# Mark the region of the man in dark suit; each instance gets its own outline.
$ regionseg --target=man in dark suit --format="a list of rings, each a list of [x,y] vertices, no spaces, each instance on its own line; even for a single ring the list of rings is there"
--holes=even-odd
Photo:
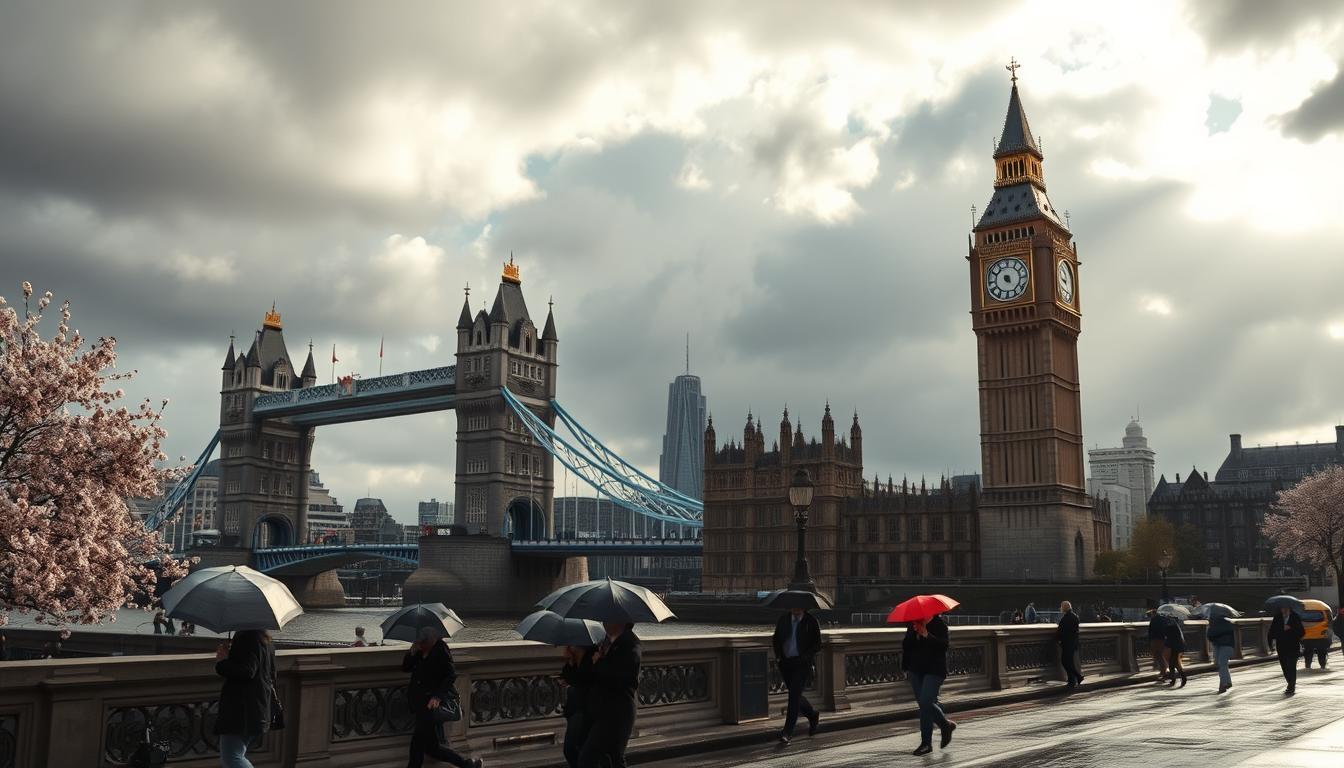
[[[1067,682],[1067,687],[1071,689],[1076,688],[1083,682],[1083,677],[1077,663],[1077,656],[1079,648],[1079,618],[1072,610],[1072,604],[1068,601],[1063,601],[1060,607],[1061,614],[1056,633],[1056,637],[1060,645],[1061,663],[1065,671]]]
[[[1296,664],[1301,652],[1301,641],[1305,632],[1301,619],[1290,607],[1281,607],[1274,618],[1268,631],[1268,640],[1272,649],[1276,649],[1283,674],[1287,684],[1284,695],[1292,695],[1295,691],[1296,674]]]
[[[803,691],[815,656],[821,649],[821,635],[818,620],[802,608],[794,608],[780,616],[773,634],[772,642],[780,673],[788,692],[788,700],[785,724],[779,738],[781,743],[788,744],[791,738],[800,712],[809,720],[809,736],[815,734],[819,721],[819,714],[805,697]]]

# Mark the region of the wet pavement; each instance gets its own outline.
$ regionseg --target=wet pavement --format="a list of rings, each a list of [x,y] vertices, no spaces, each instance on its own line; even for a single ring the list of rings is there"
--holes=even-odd
[[[1244,763],[1259,768],[1344,765],[1344,666],[1334,654],[1329,670],[1299,670],[1296,696],[1287,697],[1277,662],[1233,669],[1233,687],[1227,694],[1217,695],[1217,674],[1193,675],[1184,690],[1151,684],[1076,694],[952,715],[960,725],[949,748],[919,758],[909,754],[918,744],[917,721],[826,733],[823,714],[822,731],[814,738],[796,737],[790,746],[768,744],[656,763],[659,768],[729,768],[736,765],[762,768],[864,768],[901,764],[957,767],[1060,768],[1079,766],[1141,766],[1230,768]]]

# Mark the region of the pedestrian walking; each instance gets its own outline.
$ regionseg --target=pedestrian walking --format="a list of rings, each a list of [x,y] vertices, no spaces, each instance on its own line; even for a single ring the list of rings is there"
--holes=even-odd
[[[354,630],[355,635],[355,639],[351,647],[367,647],[368,644],[365,638],[365,628],[362,626],[356,626]]]
[[[1229,665],[1230,660],[1235,650],[1236,638],[1235,630],[1228,617],[1220,615],[1216,615],[1210,618],[1207,630],[1207,637],[1213,648],[1220,681],[1219,694],[1224,693],[1232,687]]]
[[[565,697],[562,707],[562,715],[566,722],[562,751],[568,768],[578,768],[580,753],[589,729],[585,710],[587,706],[592,668],[592,657],[597,647],[561,646],[562,654],[565,660],[560,676],[565,688]]]
[[[155,635],[164,634],[169,624],[169,620],[167,619],[163,610],[157,610],[152,621]]]
[[[1171,620],[1154,610],[1149,608],[1149,620],[1147,635],[1154,668],[1159,672],[1158,683],[1164,682],[1169,668],[1168,655],[1165,643],[1165,634],[1166,624]]]
[[[1024,611],[1024,620],[1026,624],[1034,624],[1038,622],[1038,614],[1033,602],[1029,601]]]
[[[947,719],[938,702],[938,694],[947,674],[946,657],[949,645],[949,630],[945,621],[937,614],[927,620],[912,621],[903,640],[902,664],[919,708],[920,732],[921,741],[913,755],[923,755],[932,752],[932,731],[935,724],[939,727],[941,735],[940,748],[947,748],[957,724]]]
[[[1024,624],[1024,617],[1021,611],[1014,611],[1011,621],[1012,625],[1019,625]]]
[[[1296,662],[1300,652],[1300,641],[1304,634],[1304,628],[1300,617],[1287,605],[1281,607],[1275,616],[1268,631],[1268,640],[1272,650],[1276,650],[1284,677],[1287,684],[1284,695],[1294,695],[1297,674]]]
[[[216,651],[216,673],[224,679],[219,698],[216,731],[222,768],[253,768],[246,755],[248,745],[269,731],[272,723],[272,700],[274,696],[275,663],[274,651],[269,634],[263,630],[243,630],[235,633],[231,641],[219,644]]]
[[[1164,628],[1164,643],[1169,663],[1169,687],[1175,687],[1179,674],[1180,687],[1184,687],[1187,683],[1187,676],[1183,666],[1183,654],[1186,648],[1182,623],[1179,619],[1170,618]]]
[[[455,687],[456,673],[451,653],[439,630],[427,626],[420,629],[415,642],[403,658],[402,670],[411,674],[406,694],[408,706],[416,721],[409,748],[408,768],[420,768],[426,755],[460,768],[481,768],[482,759],[469,760],[446,745],[438,711],[445,702],[456,702],[458,698]]]
[[[638,679],[642,658],[640,641],[633,631],[634,623],[603,622],[607,635],[592,655],[586,716],[589,720],[588,731],[579,755],[579,768],[626,768],[625,752],[636,718]]]
[[[788,692],[785,723],[779,737],[781,743],[786,744],[790,742],[800,712],[809,721],[809,737],[816,733],[819,722],[819,714],[804,695],[803,691],[816,654],[821,650],[821,636],[819,622],[802,607],[795,607],[782,614],[778,620],[772,638],[772,643],[780,674]]]
[[[7,661],[9,660],[9,651],[7,643],[7,637],[4,632],[0,632],[0,662]]]
[[[1080,644],[1079,635],[1079,617],[1073,612],[1071,602],[1063,601],[1060,606],[1061,617],[1058,622],[1056,633],[1056,638],[1060,645],[1061,663],[1066,675],[1066,684],[1069,689],[1074,689],[1081,685],[1084,679],[1078,665],[1077,658]]]

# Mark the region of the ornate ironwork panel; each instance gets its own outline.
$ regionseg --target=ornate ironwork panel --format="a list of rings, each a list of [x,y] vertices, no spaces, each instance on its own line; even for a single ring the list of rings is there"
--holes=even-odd
[[[787,689],[785,685],[777,663],[772,660],[768,665],[768,681],[770,694],[779,694],[786,693]],[[816,668],[815,664],[809,667],[804,689],[806,691],[816,691]]]
[[[902,666],[903,651],[888,651],[868,653],[846,654],[845,661],[846,687],[855,687],[903,681],[907,678]]]
[[[335,384],[330,384],[300,389],[298,392],[298,401],[303,402],[339,396],[341,390],[339,385]]]
[[[414,729],[414,720],[407,703],[405,685],[338,690],[334,695],[332,722],[332,741],[342,741],[411,733]]]
[[[153,740],[167,742],[171,759],[191,759],[209,756],[218,753],[218,742],[213,730],[217,716],[218,700],[213,700],[185,702],[146,706],[109,707],[105,715],[104,764],[114,766],[126,765],[144,737],[147,725],[153,729]],[[253,747],[262,747],[263,739],[259,737]]]
[[[12,714],[0,715],[0,768],[15,768],[17,755],[18,715]]]
[[[650,707],[710,700],[708,664],[674,664],[658,666],[645,666],[640,670],[638,690],[639,706]]]
[[[408,384],[413,385],[440,382],[450,382],[455,381],[456,366],[448,366],[416,371],[412,371],[407,374],[408,378]]]
[[[253,408],[262,408],[271,406],[288,404],[291,400],[291,393],[287,392],[281,392],[262,395],[256,398],[253,404]]]
[[[1085,639],[1080,643],[1079,652],[1080,660],[1084,664],[1112,662],[1117,660],[1117,644],[1114,638]]]
[[[394,375],[358,380],[356,383],[356,392],[360,393],[391,390],[405,387],[405,374],[396,374]]]
[[[1048,640],[1038,642],[1028,643],[1009,643],[1006,648],[1006,658],[1008,671],[1019,671],[1052,668],[1058,660],[1058,647],[1056,643]]]
[[[985,670],[985,648],[980,646],[950,648],[947,655],[948,677],[962,675],[983,674]]]
[[[531,676],[473,680],[471,696],[471,723],[475,724],[547,718],[560,715],[565,694],[557,677],[550,675]]]

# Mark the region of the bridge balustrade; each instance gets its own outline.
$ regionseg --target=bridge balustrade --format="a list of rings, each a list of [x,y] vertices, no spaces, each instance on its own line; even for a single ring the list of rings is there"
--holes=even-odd
[[[174,765],[217,765],[217,743],[212,732],[220,683],[212,655],[198,654],[8,662],[0,665],[0,768],[36,768],[49,765],[122,766],[149,722],[171,746]],[[405,647],[280,650],[277,689],[285,705],[288,728],[268,735],[251,758],[258,767],[311,762],[332,766],[401,766],[413,721],[406,707],[406,677],[399,668]],[[763,718],[738,696],[744,688],[737,673],[744,654],[770,654],[769,633],[646,638],[638,698],[640,710],[632,751],[649,744],[696,744],[705,750],[717,740],[777,730],[786,696],[773,668],[764,682],[767,708]],[[559,714],[563,691],[555,677],[561,662],[555,649],[528,642],[453,645],[465,718],[448,726],[453,743],[496,764],[523,767],[556,764],[565,726]],[[915,707],[901,667],[901,628],[826,630],[810,686],[829,719],[909,716]],[[945,698],[950,701],[1029,689],[1040,680],[1062,680],[1052,625],[952,627]],[[1084,624],[1081,653],[1085,674],[1121,680],[1148,670],[1147,644],[1144,624]],[[1241,657],[1267,659],[1264,618],[1236,621]],[[1191,659],[1203,658],[1203,621],[1186,623],[1199,645]]]

